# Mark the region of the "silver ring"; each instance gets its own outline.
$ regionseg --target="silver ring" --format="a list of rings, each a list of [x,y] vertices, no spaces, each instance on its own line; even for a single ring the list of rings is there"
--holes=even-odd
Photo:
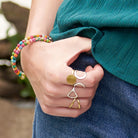
[[[86,71],[85,73],[84,71],[85,74],[81,77],[80,78],[77,74],[77,70],[74,71],[74,76],[78,79],[85,79],[87,75]]]
[[[67,94],[67,98],[68,97],[72,99],[74,99],[78,98],[78,95],[75,90],[75,87],[73,87],[71,91]],[[75,96],[70,96],[72,92],[73,94],[74,92]]]
[[[74,87],[78,86],[78,85],[83,87],[84,89],[85,87],[86,86],[82,83],[78,83],[74,84]]]

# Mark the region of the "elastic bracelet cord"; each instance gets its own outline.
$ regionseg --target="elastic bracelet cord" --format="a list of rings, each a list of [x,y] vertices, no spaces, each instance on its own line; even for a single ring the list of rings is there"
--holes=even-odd
[[[48,43],[52,42],[52,38],[50,36],[42,35],[35,35],[25,38],[17,44],[16,48],[13,50],[11,58],[11,64],[12,68],[16,75],[18,75],[18,77],[22,80],[26,79],[25,78],[25,76],[24,72],[20,71],[17,67],[16,64],[16,60],[23,47],[24,47],[34,42],[39,41],[43,41],[47,43]]]

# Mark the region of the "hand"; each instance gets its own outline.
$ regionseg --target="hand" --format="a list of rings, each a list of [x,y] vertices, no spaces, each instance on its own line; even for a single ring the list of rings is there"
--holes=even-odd
[[[45,113],[56,116],[71,117],[77,117],[81,114],[87,111],[91,106],[93,97],[94,97],[97,88],[100,80],[102,79],[104,73],[102,68],[100,65],[96,65],[93,69],[91,66],[86,67],[87,76],[85,79],[81,80],[77,80],[77,82],[79,82],[83,83],[86,87],[84,88],[80,87],[76,87],[76,91],[81,105],[81,109],[75,109],[78,107],[78,103],[76,101],[71,109],[69,106],[72,102],[73,99],[67,97],[68,92],[74,87],[70,85],[69,85],[66,80],[67,76],[72,74],[72,68],[68,66],[78,57],[80,53],[88,51],[91,49],[91,39],[76,36],[74,37],[73,37],[57,41],[50,43],[40,42],[36,42],[34,43],[30,46],[26,47],[22,50],[21,57],[21,61],[22,67],[30,82],[33,88],[42,110]],[[83,76],[84,72],[80,71],[78,71],[78,76]]]

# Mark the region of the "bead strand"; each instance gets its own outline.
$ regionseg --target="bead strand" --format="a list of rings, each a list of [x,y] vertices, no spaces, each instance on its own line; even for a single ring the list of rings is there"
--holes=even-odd
[[[50,36],[42,35],[35,35],[25,38],[17,44],[16,48],[13,50],[11,58],[11,64],[12,68],[16,75],[18,75],[21,80],[25,79],[25,75],[24,72],[20,71],[17,67],[16,64],[16,60],[23,47],[24,47],[34,42],[41,41],[47,42],[48,43],[52,42],[52,40]]]

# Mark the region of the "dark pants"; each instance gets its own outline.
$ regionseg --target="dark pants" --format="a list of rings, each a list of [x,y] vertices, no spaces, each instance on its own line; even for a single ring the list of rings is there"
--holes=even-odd
[[[105,70],[105,73],[103,78],[99,85],[94,99],[91,108],[86,112],[77,118],[56,117],[48,115],[43,113],[37,100],[36,101],[36,106],[34,123],[33,130],[33,138],[138,138],[138,87],[134,86],[123,81],[114,76]],[[75,69],[80,70],[84,70],[86,66],[91,65],[95,65],[96,63],[92,56],[86,54],[82,54],[71,66]]]

